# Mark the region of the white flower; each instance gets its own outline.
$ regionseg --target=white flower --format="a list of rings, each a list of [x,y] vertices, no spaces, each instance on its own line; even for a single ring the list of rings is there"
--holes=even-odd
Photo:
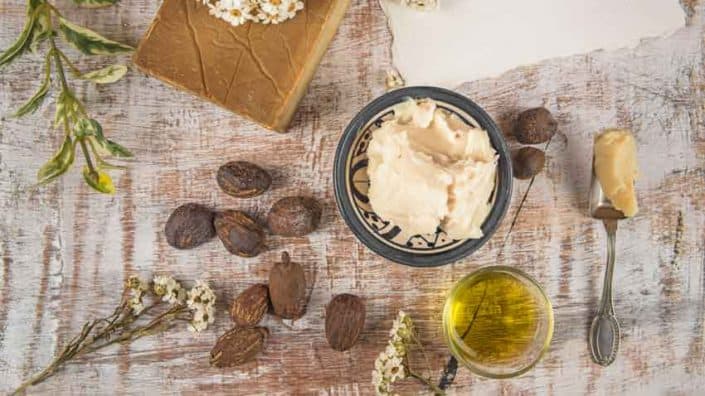
[[[149,285],[138,277],[136,276],[131,276],[126,283],[126,287],[130,292],[130,297],[127,301],[127,307],[132,311],[133,315],[139,315],[144,309],[143,297],[149,289]]]
[[[191,322],[189,322],[189,330],[193,332],[199,332],[205,330],[208,326],[208,325],[213,323],[215,319],[215,311],[213,307],[210,307],[202,309],[197,309],[193,314],[193,318]]]
[[[411,341],[411,337],[413,333],[413,323],[410,317],[400,310],[389,333],[390,339],[384,351],[380,353],[374,364],[375,369],[372,373],[372,381],[377,395],[391,395],[391,385],[396,381],[405,378],[407,374],[405,364],[407,352],[407,344]]]
[[[129,277],[126,283],[126,288],[130,289],[131,290],[139,290],[144,292],[148,290],[149,289],[149,285],[144,281],[138,277],[133,275]]]
[[[402,4],[415,9],[422,11],[429,11],[434,10],[438,8],[441,0],[402,0]]]
[[[203,4],[208,5],[210,14],[227,22],[234,26],[238,26],[250,21],[266,24],[276,24],[295,17],[296,13],[304,8],[304,3],[300,0],[200,0]]]
[[[209,14],[216,17],[216,18],[220,18],[222,19],[227,12],[228,10],[225,8],[219,6],[220,2],[215,4],[209,4]]]
[[[221,7],[225,8],[226,10],[224,14],[221,18],[232,25],[235,26],[241,25],[247,22],[251,17],[254,6],[253,2],[250,0],[220,0]]]
[[[386,74],[385,81],[386,90],[390,90],[404,86],[405,84],[403,77],[399,73],[398,71],[394,70],[388,70]]]
[[[214,293],[207,283],[202,280],[198,280],[192,289],[188,291],[188,296],[187,305],[194,309],[198,308],[202,306],[214,305],[216,297]]]
[[[275,23],[281,22],[293,18],[299,10],[303,9],[304,5],[302,1],[292,0],[262,0],[258,1],[261,12],[265,18],[268,17]]]
[[[170,276],[156,276],[153,280],[153,288],[154,292],[157,296],[161,297],[162,301],[168,302],[170,304],[182,304],[186,296],[180,283]]]
[[[215,305],[216,297],[214,293],[207,283],[201,280],[197,280],[196,284],[187,294],[187,305],[193,312],[193,317],[189,324],[189,329],[195,332],[199,332],[206,329],[208,325],[214,322],[215,318]]]
[[[128,306],[131,310],[134,315],[138,315],[145,309],[144,304],[141,296],[133,295],[128,301]]]
[[[411,320],[410,316],[403,312],[404,311],[399,311],[397,318],[394,320],[392,328],[390,331],[390,336],[394,342],[407,344],[410,343],[413,331],[413,323]]]

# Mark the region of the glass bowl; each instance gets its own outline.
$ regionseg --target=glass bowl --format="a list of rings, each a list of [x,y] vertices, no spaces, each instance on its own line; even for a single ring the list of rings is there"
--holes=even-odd
[[[443,330],[446,342],[455,358],[473,373],[490,378],[508,378],[518,376],[527,372],[539,361],[548,348],[552,339],[554,324],[552,305],[542,288],[535,280],[523,272],[514,268],[501,266],[492,266],[475,271],[458,282],[451,291],[445,303],[443,314]]]

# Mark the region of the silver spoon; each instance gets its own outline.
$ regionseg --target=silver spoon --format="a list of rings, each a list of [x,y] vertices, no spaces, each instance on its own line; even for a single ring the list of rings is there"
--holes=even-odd
[[[614,312],[612,290],[612,283],[615,259],[615,246],[617,226],[617,221],[625,218],[624,214],[615,207],[605,195],[595,174],[593,165],[592,179],[590,191],[589,208],[592,217],[603,221],[606,230],[608,243],[607,256],[607,263],[602,294],[599,308],[590,328],[589,337],[589,343],[593,361],[602,366],[607,366],[614,362],[619,348],[620,340],[620,328]]]

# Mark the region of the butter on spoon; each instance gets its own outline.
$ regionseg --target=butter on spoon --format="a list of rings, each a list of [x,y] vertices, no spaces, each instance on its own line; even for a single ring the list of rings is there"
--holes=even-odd
[[[591,182],[589,209],[592,217],[603,221],[607,234],[608,246],[607,263],[600,306],[591,326],[589,334],[589,343],[592,359],[601,366],[609,366],[616,358],[620,342],[620,329],[613,306],[612,285],[616,252],[617,221],[635,215],[638,210],[634,187],[634,182],[637,174],[636,145],[632,134],[625,130],[607,130],[595,138],[592,184]]]
[[[638,213],[638,206],[634,184],[638,175],[636,153],[636,143],[631,131],[618,129],[610,129],[596,136],[594,146],[594,171],[605,195],[612,203],[616,209],[620,210],[626,217],[632,217]]]

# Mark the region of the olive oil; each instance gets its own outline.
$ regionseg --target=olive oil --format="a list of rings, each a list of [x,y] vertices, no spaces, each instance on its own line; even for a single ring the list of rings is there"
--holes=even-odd
[[[444,315],[444,330],[449,346],[458,359],[485,376],[506,377],[519,374],[532,366],[538,359],[550,341],[553,327],[552,311],[548,300],[535,282],[513,269],[504,267],[491,267],[477,272],[459,282],[451,294],[446,304]]]

